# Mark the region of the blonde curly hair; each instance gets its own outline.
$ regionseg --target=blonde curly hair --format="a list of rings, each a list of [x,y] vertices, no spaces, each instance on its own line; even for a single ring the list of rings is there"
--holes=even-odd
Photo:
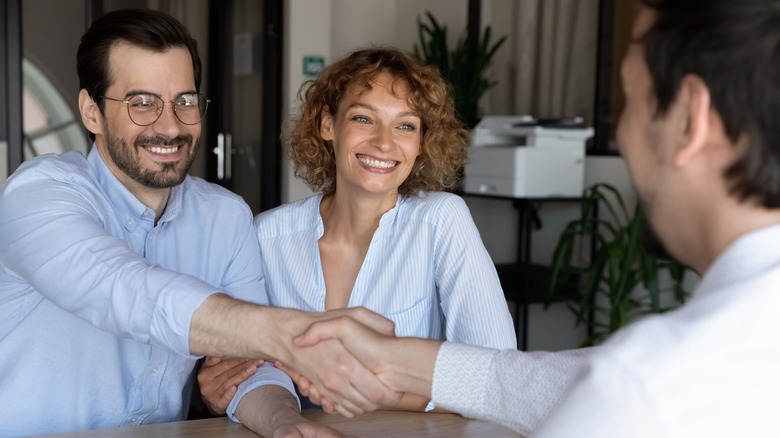
[[[462,167],[466,164],[469,135],[462,122],[456,118],[450,88],[435,67],[421,65],[413,58],[397,49],[386,47],[375,47],[357,50],[329,66],[316,78],[305,82],[297,93],[301,111],[290,120],[284,136],[290,145],[289,155],[293,164],[294,174],[301,179],[314,191],[329,195],[335,192],[336,164],[333,145],[321,137],[320,131],[322,110],[326,107],[333,112],[337,111],[340,101],[355,88],[370,88],[372,79],[382,72],[387,72],[397,81],[402,83],[408,91],[407,100],[410,107],[421,115],[421,152],[414,163],[411,173],[398,189],[399,194],[403,196],[415,195],[422,191],[442,191],[454,187],[458,184]]]

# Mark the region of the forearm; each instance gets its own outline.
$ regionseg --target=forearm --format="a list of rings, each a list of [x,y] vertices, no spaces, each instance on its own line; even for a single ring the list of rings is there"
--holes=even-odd
[[[274,431],[285,425],[305,421],[299,412],[298,403],[294,396],[284,388],[276,385],[265,385],[252,390],[241,399],[236,410],[235,415],[246,427],[262,436],[269,437],[274,436]]]
[[[253,358],[289,361],[289,346],[292,338],[297,332],[290,331],[293,315],[300,312],[288,309],[272,308],[234,299],[222,294],[215,294],[206,299],[192,317],[189,342],[191,354],[202,355]]]

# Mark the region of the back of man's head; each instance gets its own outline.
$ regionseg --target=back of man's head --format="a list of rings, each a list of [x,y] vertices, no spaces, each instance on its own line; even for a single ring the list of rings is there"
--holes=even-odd
[[[703,79],[709,89],[712,106],[721,116],[726,133],[735,145],[748,141],[749,147],[741,159],[728,169],[726,174],[734,194],[742,199],[752,198],[769,208],[780,207],[780,123],[776,122],[780,110],[780,2],[772,0],[643,0],[655,13],[654,23],[641,40],[645,49],[645,58],[652,77],[658,115],[664,114],[676,96],[682,77],[692,73]]]

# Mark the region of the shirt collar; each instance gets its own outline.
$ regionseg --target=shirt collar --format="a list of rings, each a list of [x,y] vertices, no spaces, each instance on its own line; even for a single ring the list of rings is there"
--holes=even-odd
[[[87,160],[96,177],[98,182],[110,200],[118,217],[122,219],[125,228],[129,231],[133,231],[141,221],[149,221],[154,222],[155,212],[140,201],[117,179],[102,159],[94,143],[88,155]],[[159,222],[169,221],[178,215],[181,210],[182,196],[182,185],[177,185],[171,191],[165,211]]]
[[[324,233],[324,226],[320,211],[320,205],[323,197],[323,193],[317,193],[309,199],[310,207],[314,210],[315,214],[312,214],[312,226],[315,231],[316,237],[317,239],[321,238]],[[393,222],[398,215],[401,204],[406,203],[406,198],[399,195],[396,204],[389,210],[382,215],[379,222],[379,227],[382,227]]]
[[[708,290],[718,287],[722,287],[740,283],[753,278],[763,272],[777,267],[780,260],[775,243],[780,241],[780,225],[774,225],[756,230],[741,236],[730,245],[726,249],[706,271],[697,290]]]

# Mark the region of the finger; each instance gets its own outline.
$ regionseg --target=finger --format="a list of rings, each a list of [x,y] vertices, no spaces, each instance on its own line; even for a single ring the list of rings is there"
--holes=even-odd
[[[250,377],[256,372],[259,367],[252,361],[246,361],[242,366],[234,368],[225,373],[226,381],[226,385],[237,385],[243,382]]]
[[[321,398],[320,402],[317,404],[320,404],[325,412],[329,413],[333,413],[335,412],[335,408],[333,403],[329,400],[325,398]]]
[[[312,390],[314,389],[309,380],[302,377],[296,384],[300,393],[307,397],[311,399],[316,403],[318,403],[316,399],[319,397],[319,394]]]
[[[218,405],[223,414],[224,413],[235,395],[237,391],[237,387],[233,387],[227,388],[219,402]]]
[[[352,418],[354,415],[352,413],[345,409],[343,405],[340,405],[336,406],[336,412],[343,416],[347,418]]]

